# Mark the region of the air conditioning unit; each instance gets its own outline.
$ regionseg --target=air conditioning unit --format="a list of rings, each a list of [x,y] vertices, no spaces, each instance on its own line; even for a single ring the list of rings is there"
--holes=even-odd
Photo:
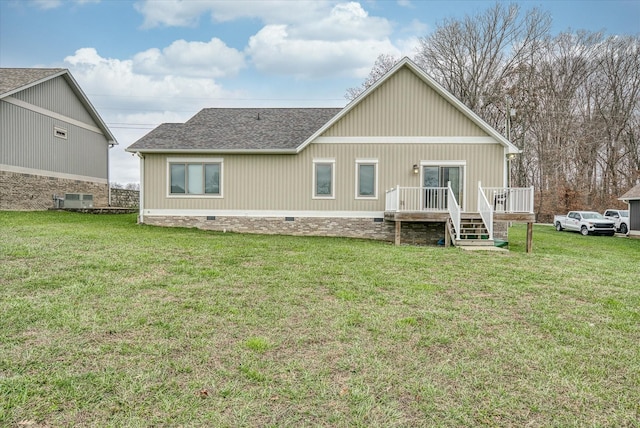
[[[67,193],[64,199],[64,208],[93,208],[93,195],[89,194]]]

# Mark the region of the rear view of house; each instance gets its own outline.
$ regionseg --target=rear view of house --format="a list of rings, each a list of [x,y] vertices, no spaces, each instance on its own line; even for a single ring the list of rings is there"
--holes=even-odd
[[[508,160],[520,151],[406,58],[343,109],[204,109],[184,124],[163,124],[126,149],[141,158],[141,199],[139,220],[147,224],[193,226],[206,229],[244,232],[359,237],[402,243],[434,244],[445,237],[462,246],[463,241],[493,244],[493,237],[506,234],[506,227],[499,227],[501,221],[533,221],[533,189],[514,189],[507,187]]]
[[[117,142],[110,131],[68,70],[64,69],[48,69],[0,68],[0,210],[44,210],[61,204],[66,193],[79,201],[89,201],[96,206],[107,206],[109,202],[108,150]]]

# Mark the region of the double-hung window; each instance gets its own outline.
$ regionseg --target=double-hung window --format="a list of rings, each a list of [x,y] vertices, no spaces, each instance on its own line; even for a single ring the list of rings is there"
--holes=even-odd
[[[360,160],[356,160],[356,199],[377,199],[378,163],[377,159],[366,159]]]
[[[335,197],[334,191],[335,179],[335,159],[314,159],[313,164],[313,199],[334,199]]]
[[[175,159],[168,159],[169,193],[172,196],[197,196],[222,197],[222,170],[223,164],[222,159],[204,159],[200,158],[188,159]]]

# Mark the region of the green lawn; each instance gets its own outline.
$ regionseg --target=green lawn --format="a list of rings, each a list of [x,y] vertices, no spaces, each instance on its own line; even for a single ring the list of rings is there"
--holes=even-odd
[[[524,252],[525,227],[518,225],[510,230],[511,252],[464,252],[454,248],[400,246],[363,240],[227,234],[136,225],[135,217],[48,212],[28,213],[0,212],[0,426],[519,426],[640,426],[640,240],[558,233],[550,227],[535,226],[533,254]]]

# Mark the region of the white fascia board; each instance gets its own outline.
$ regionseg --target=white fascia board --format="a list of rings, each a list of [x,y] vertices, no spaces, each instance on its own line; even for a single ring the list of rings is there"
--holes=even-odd
[[[6,97],[1,100],[6,102],[25,109],[42,115],[48,117],[65,122],[101,135],[107,137],[104,133],[103,129],[85,123],[67,116],[55,112],[30,103],[18,99],[13,97]],[[114,144],[114,141],[109,141],[109,144]]]
[[[27,174],[39,176],[59,178],[63,179],[74,180],[104,184],[108,184],[108,179],[103,178],[86,176],[73,174],[63,173],[51,171],[29,168],[11,165],[0,164],[0,171],[6,171],[16,173]]]
[[[262,150],[256,149],[138,149],[129,147],[124,150],[131,153],[154,154],[182,154],[186,156],[191,155],[204,154],[208,155],[213,154],[290,154],[294,155],[297,154],[296,149],[266,149]]]
[[[105,134],[111,145],[116,145],[118,144],[116,139],[107,126],[80,86],[68,70],[65,70],[65,73],[61,73],[65,79],[70,85],[72,89],[76,94],[82,103],[89,112],[92,117],[98,124]]]
[[[401,136],[382,137],[377,136],[373,137],[318,137],[313,144],[448,144],[496,144],[496,140],[491,137],[429,137],[413,136],[409,137]]]
[[[229,217],[254,217],[271,218],[276,217],[325,218],[384,218],[384,211],[299,211],[277,210],[213,210],[165,209],[144,209],[144,216],[177,216],[200,217],[212,216]]]

